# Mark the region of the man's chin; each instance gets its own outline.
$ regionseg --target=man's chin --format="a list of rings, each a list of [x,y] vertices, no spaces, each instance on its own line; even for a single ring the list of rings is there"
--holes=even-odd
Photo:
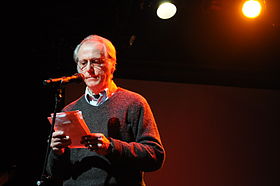
[[[87,78],[85,81],[86,85],[90,87],[95,86],[97,86],[100,82],[100,78]]]

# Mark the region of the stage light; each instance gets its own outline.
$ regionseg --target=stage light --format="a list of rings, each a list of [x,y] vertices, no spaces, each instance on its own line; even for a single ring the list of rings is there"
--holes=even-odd
[[[253,0],[248,0],[244,2],[242,8],[242,12],[244,16],[251,19],[255,18],[259,16],[262,10],[262,6],[260,2],[261,1]]]
[[[174,16],[177,10],[176,6],[173,4],[169,2],[164,2],[160,4],[157,10],[157,16],[161,18],[162,19],[168,19]]]

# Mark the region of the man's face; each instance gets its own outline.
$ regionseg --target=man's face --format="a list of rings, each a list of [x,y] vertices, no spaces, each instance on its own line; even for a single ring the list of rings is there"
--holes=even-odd
[[[113,70],[112,61],[111,63],[110,59],[106,58],[106,54],[104,54],[104,48],[103,44],[90,41],[89,41],[82,44],[77,54],[77,56],[79,60],[77,63],[77,68],[78,72],[83,74],[84,76],[84,81],[87,86],[96,94],[108,87],[108,84],[112,78]]]

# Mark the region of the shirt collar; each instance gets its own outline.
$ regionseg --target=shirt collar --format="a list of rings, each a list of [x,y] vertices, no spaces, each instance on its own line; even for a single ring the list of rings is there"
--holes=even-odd
[[[98,106],[102,104],[103,103],[114,94],[117,89],[117,87],[113,81],[112,84],[110,87],[110,89],[108,88],[106,88],[98,94],[97,95],[92,92],[88,87],[86,87],[85,94],[86,101],[90,104],[94,106]]]

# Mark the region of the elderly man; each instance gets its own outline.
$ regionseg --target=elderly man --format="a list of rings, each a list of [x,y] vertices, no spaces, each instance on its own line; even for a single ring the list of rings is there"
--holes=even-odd
[[[113,74],[116,68],[116,52],[112,43],[108,40],[102,37],[95,35],[90,35],[80,42],[74,51],[74,57],[77,67],[77,71],[83,75],[84,82],[86,86],[85,92],[82,96],[65,107],[62,111],[69,111],[80,110],[88,127],[92,134],[82,137],[81,142],[85,148],[68,148],[72,140],[61,131],[55,131],[52,136],[51,143],[51,151],[48,157],[47,172],[52,178],[63,180],[63,185],[80,185],[78,186],[102,185],[141,186],[145,185],[144,178],[144,171],[156,171],[162,167],[165,157],[165,153],[155,119],[148,103],[144,97],[139,94],[120,87],[117,87],[113,80]]]

